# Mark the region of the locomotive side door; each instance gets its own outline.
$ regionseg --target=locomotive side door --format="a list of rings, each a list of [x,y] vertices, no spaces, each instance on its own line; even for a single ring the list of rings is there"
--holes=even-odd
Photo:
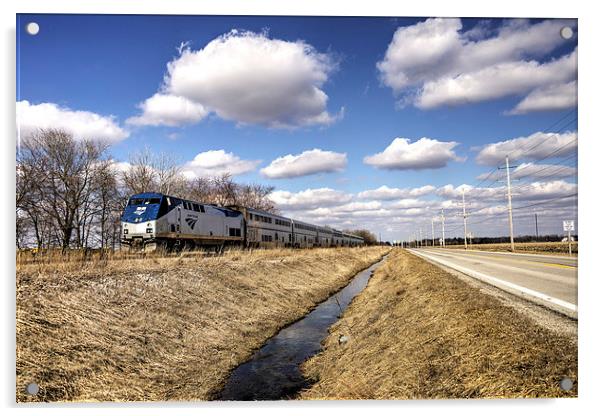
[[[176,208],[177,209],[176,214],[176,234],[179,238],[180,231],[181,217],[181,205]]]

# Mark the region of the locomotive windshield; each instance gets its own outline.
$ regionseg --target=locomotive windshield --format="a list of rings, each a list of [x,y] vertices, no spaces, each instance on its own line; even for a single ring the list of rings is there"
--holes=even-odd
[[[131,198],[128,204],[130,206],[148,205],[151,204],[158,204],[162,201],[161,200],[160,198]]]

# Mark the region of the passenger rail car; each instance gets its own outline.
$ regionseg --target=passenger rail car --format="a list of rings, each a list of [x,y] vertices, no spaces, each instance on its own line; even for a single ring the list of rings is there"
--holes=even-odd
[[[294,232],[292,226],[292,220],[278,215],[255,209],[239,206],[229,206],[228,208],[242,213],[246,226],[246,245],[252,247],[274,246],[281,247],[286,247],[293,246],[293,238]]]
[[[130,198],[121,218],[122,226],[122,244],[132,247],[136,247],[151,250],[161,246],[167,248],[192,248],[205,245],[223,245],[229,243],[242,243],[245,237],[244,232],[244,218],[240,212],[222,207],[190,201],[157,193],[144,193],[135,195]]]
[[[124,210],[121,219],[121,241],[124,246],[151,251],[159,247],[170,249],[192,248],[202,246],[211,246],[222,247],[228,244],[243,245],[247,247],[322,247],[355,246],[364,244],[363,238],[336,230],[329,227],[322,227],[255,209],[239,206],[223,207],[191,201],[162,194],[149,192],[133,195]]]

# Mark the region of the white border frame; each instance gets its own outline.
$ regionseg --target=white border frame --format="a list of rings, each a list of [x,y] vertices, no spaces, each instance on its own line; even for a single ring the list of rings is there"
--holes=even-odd
[[[150,0],[125,1],[113,0],[76,2],[67,0],[14,0],[2,3],[1,17],[4,33],[2,79],[5,95],[1,103],[4,138],[2,145],[3,168],[2,193],[9,202],[14,191],[15,111],[15,13],[106,13],[129,14],[202,14],[396,16],[524,17],[571,17],[579,19],[579,133],[582,140],[579,146],[579,202],[580,240],[579,305],[580,311],[579,334],[579,399],[526,400],[363,402],[176,403],[87,405],[69,404],[54,404],[41,407],[16,405],[14,399],[15,359],[14,210],[10,203],[2,205],[3,230],[0,251],[5,272],[3,277],[2,328],[2,403],[9,413],[60,415],[95,413],[108,409],[116,415],[163,415],[166,407],[178,407],[177,414],[187,414],[226,411],[230,413],[272,414],[345,413],[364,413],[370,408],[377,407],[379,412],[425,412],[435,414],[477,414],[504,415],[519,410],[544,411],[548,414],[577,414],[595,408],[601,385],[599,328],[601,281],[599,265],[595,263],[601,232],[598,218],[600,162],[602,140],[594,126],[599,119],[600,63],[599,42],[602,38],[600,16],[593,2],[560,1],[530,2],[523,0],[505,0],[501,2],[475,2],[471,0],[399,2],[372,0],[364,2],[337,0],[324,1],[232,0],[174,0],[170,1]]]

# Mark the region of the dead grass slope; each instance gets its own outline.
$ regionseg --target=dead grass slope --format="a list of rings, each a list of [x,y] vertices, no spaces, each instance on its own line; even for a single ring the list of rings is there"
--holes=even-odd
[[[79,268],[54,266],[24,267],[17,272],[17,401],[71,401],[206,400],[224,382],[230,370],[246,359],[282,326],[301,317],[317,303],[342,286],[358,271],[370,265],[383,255],[386,249],[375,247],[307,250],[267,250],[233,253],[214,258],[156,258],[110,262],[101,267],[97,264],[82,264]],[[41,390],[37,397],[26,396],[24,389],[29,382],[39,383]]]
[[[400,399],[542,397],[575,396],[577,388],[577,340],[558,336],[532,322],[497,300],[433,265],[397,248],[389,257],[385,265],[377,270],[366,289],[354,300],[341,319],[331,330],[323,352],[304,363],[303,372],[316,383],[301,395],[301,399]],[[576,382],[572,391],[564,392],[559,387],[559,380],[568,376]],[[348,335],[349,341],[339,345],[338,340],[341,335]]]

